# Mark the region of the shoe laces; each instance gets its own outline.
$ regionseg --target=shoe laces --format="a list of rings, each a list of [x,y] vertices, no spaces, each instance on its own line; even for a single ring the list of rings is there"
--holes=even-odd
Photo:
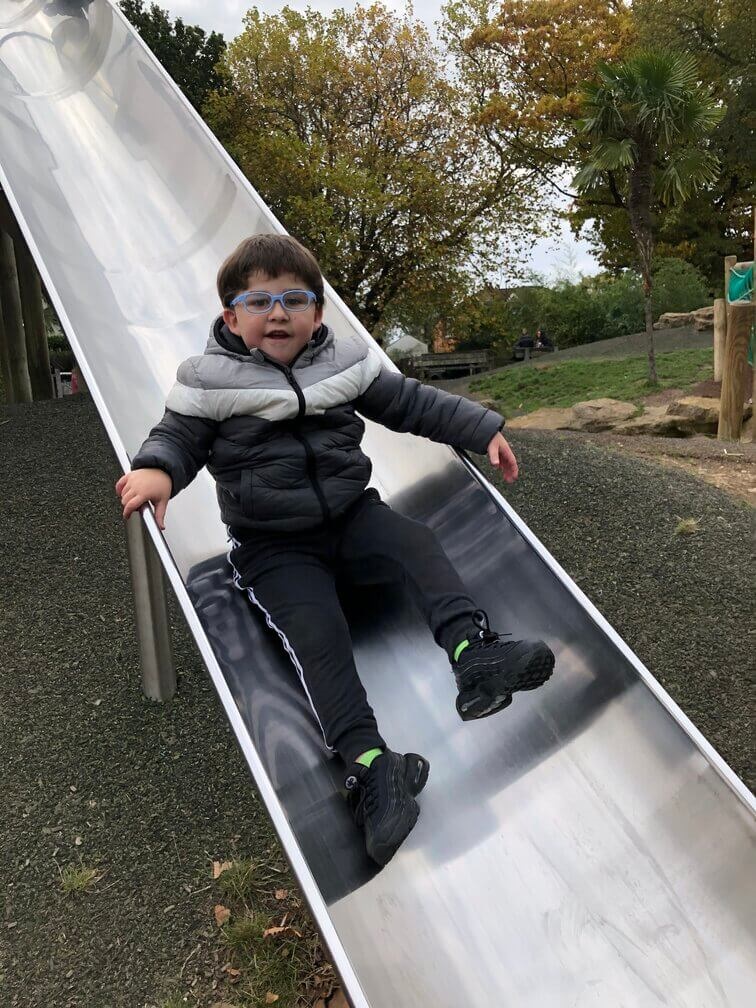
[[[377,773],[370,773],[371,768],[367,768],[367,773],[357,777],[354,773],[347,777],[345,784],[348,794],[348,799],[353,810],[354,816],[358,825],[363,825],[366,815],[370,815],[377,805],[379,798],[379,790],[377,778]]]
[[[496,633],[490,629],[488,618],[486,613],[482,610],[476,610],[471,617],[474,624],[478,629],[478,633],[472,637],[470,642],[471,646],[475,645],[484,649],[491,647],[502,642],[507,643],[514,643],[510,641],[504,641],[504,638],[512,636],[511,632],[501,633]]]

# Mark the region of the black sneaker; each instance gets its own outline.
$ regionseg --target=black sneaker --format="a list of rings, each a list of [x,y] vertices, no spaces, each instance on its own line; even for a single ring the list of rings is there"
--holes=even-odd
[[[478,719],[494,714],[510,705],[514,691],[535,689],[545,683],[552,674],[555,660],[552,652],[542,640],[506,641],[502,639],[510,634],[498,634],[490,630],[485,612],[478,610],[472,616],[477,630],[452,666],[459,692],[456,702],[457,711],[463,721]]]
[[[373,760],[370,767],[355,763],[345,783],[349,805],[357,825],[364,827],[367,854],[380,865],[386,865],[415,825],[419,814],[419,807],[414,799],[422,790],[428,778],[429,762],[421,756],[410,752],[403,756],[386,749],[382,754]]]

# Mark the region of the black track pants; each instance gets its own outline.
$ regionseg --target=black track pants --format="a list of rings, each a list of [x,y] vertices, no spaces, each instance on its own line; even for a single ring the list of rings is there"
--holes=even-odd
[[[369,488],[347,512],[327,525],[303,532],[262,533],[229,528],[232,547],[229,559],[235,571],[235,582],[263,612],[279,636],[298,673],[323,732],[325,743],[349,763],[369,748],[385,746],[354,663],[349,629],[336,592],[336,577],[357,585],[403,580],[412,593],[436,640],[451,658],[456,645],[469,634],[475,605],[430,528],[396,513],[381,501],[376,491]]]

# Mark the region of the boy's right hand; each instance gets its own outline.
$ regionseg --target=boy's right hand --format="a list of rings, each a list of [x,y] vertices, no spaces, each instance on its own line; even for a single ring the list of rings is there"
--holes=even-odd
[[[155,468],[141,468],[125,474],[115,483],[115,491],[121,498],[121,502],[124,506],[123,518],[127,520],[133,512],[140,509],[148,501],[154,505],[156,522],[162,531],[165,527],[164,521],[167,505],[171,495],[172,487],[171,477],[165,471]]]

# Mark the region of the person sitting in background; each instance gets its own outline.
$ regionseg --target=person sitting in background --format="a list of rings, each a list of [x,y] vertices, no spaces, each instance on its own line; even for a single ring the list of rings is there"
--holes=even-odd
[[[538,329],[536,335],[535,349],[553,349],[553,343],[547,335],[545,331],[546,330]]]
[[[515,348],[526,349],[534,349],[534,339],[528,333],[527,329],[523,328],[520,336],[515,345]]]

